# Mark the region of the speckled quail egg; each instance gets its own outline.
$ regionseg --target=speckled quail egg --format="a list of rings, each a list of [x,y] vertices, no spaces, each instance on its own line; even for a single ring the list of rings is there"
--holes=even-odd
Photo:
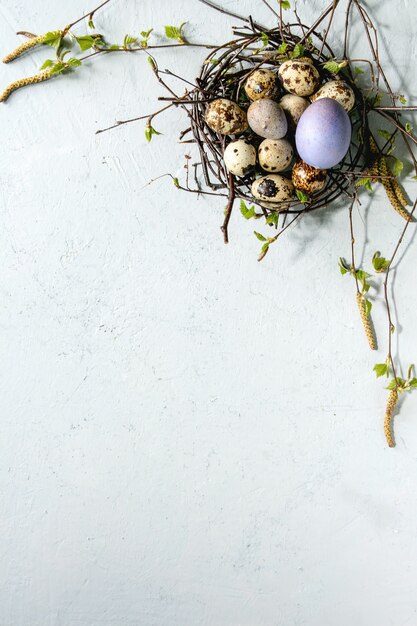
[[[292,182],[288,179],[281,175],[275,174],[270,174],[257,179],[252,184],[251,191],[254,198],[261,200],[265,200],[269,202],[280,202],[287,201],[293,197],[294,193],[294,188]]]
[[[277,74],[271,70],[265,69],[257,69],[248,78],[245,83],[245,91],[250,100],[255,101],[264,98],[276,98],[279,94],[279,90],[277,78]]]
[[[348,113],[353,107],[355,103],[355,96],[351,86],[340,80],[333,80],[326,83],[314,94],[310,97],[312,102],[322,98],[330,98],[335,100],[340,103]]]
[[[283,62],[278,71],[279,77],[286,91],[299,96],[307,96],[313,94],[317,88],[320,80],[319,72],[309,60],[301,59],[291,59]]]
[[[242,177],[246,175],[256,164],[256,149],[247,139],[239,139],[229,143],[224,152],[224,160],[226,168],[229,172],[237,176]]]
[[[279,172],[285,170],[290,165],[294,152],[290,142],[286,139],[264,139],[258,149],[258,156],[261,167],[268,172]]]
[[[213,101],[208,105],[205,114],[205,120],[208,126],[214,131],[221,134],[228,135],[238,134],[244,132],[248,127],[246,113],[233,101],[221,98]]]
[[[309,106],[310,102],[306,99],[296,95],[290,94],[286,94],[281,99],[279,103],[286,113],[289,124],[293,128],[295,128],[301,116],[308,106]]]
[[[276,101],[269,99],[261,99],[252,103],[249,107],[247,113],[247,119],[250,127],[258,136],[265,138],[278,139],[284,137],[288,129],[288,123],[285,114],[283,110]]]
[[[294,166],[292,170],[292,181],[296,189],[298,189],[303,191],[310,195],[323,189],[326,183],[327,171],[315,168],[309,165],[300,159]]]

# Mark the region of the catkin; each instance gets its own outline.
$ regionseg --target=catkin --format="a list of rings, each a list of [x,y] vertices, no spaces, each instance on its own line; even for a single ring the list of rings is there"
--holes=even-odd
[[[46,39],[54,38],[52,36],[60,37],[64,31],[53,31],[45,34],[33,37],[25,41],[21,44],[14,50],[3,58],[3,63],[8,63],[16,59],[29,50],[41,44],[45,43]]]
[[[393,178],[391,181],[392,186],[395,193],[398,199],[404,207],[410,204],[404,193],[404,192],[401,186],[396,178]]]
[[[398,399],[398,393],[396,389],[390,391],[386,407],[384,422],[384,431],[387,443],[390,448],[395,447],[395,442],[393,434],[393,420],[394,412]]]
[[[369,316],[366,311],[366,305],[364,296],[359,292],[357,292],[356,298],[362,322],[369,345],[372,350],[377,350],[377,345],[372,323]]]
[[[393,207],[399,214],[404,219],[408,221],[410,218],[410,214],[404,207],[402,203],[396,193],[394,185],[392,184],[392,180],[388,178],[390,174],[389,173],[385,157],[381,157],[378,162],[379,173],[381,177],[381,181],[383,185],[387,195],[388,199]]]
[[[5,102],[12,93],[17,90],[23,87],[30,85],[36,84],[47,80],[51,78],[54,74],[51,70],[45,70],[33,76],[25,78],[12,82],[3,92],[0,96],[0,102]]]

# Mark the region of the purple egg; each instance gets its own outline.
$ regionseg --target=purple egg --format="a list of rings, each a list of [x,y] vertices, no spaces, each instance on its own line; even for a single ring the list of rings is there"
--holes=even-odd
[[[320,169],[328,169],[335,166],[345,157],[349,147],[352,133],[351,122],[344,108],[335,100],[328,98],[323,98],[314,102],[305,110],[300,119],[296,131],[296,146],[301,159],[311,166]]]

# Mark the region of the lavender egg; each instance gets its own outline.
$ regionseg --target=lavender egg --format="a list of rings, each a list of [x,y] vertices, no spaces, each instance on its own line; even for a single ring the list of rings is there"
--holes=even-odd
[[[298,123],[296,131],[296,146],[301,159],[314,168],[323,169],[328,169],[335,166],[343,159],[347,152],[350,144],[352,131],[350,119],[341,104],[331,98],[322,98],[311,104],[302,115]]]

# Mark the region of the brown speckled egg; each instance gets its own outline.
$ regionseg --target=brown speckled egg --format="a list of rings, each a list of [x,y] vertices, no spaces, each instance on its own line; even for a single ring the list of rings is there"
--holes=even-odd
[[[355,103],[355,96],[351,86],[340,80],[331,80],[323,85],[316,93],[311,96],[311,101],[313,102],[321,98],[330,98],[335,100],[340,103],[348,113],[353,107]]]
[[[283,110],[276,101],[269,99],[261,99],[252,103],[248,108],[247,117],[250,128],[259,136],[265,138],[278,139],[284,137],[288,129],[288,123],[285,114]]]
[[[246,130],[248,126],[246,113],[234,101],[221,98],[213,101],[208,105],[205,114],[205,120],[208,126],[215,132],[226,135],[240,134]]]
[[[256,163],[256,151],[255,147],[251,145],[249,141],[245,139],[240,139],[230,142],[224,152],[224,160],[226,168],[229,172],[237,176],[242,177],[246,175],[251,169],[253,169]]]
[[[292,181],[296,189],[303,191],[309,195],[317,192],[323,189],[326,183],[327,171],[314,168],[300,159],[294,166],[292,172]]]
[[[277,74],[271,70],[263,69],[258,69],[249,76],[245,83],[245,91],[250,100],[255,101],[264,98],[276,98],[279,94],[279,90],[277,82]]]
[[[279,103],[286,113],[289,124],[293,129],[297,126],[299,119],[310,103],[308,100],[299,96],[291,94],[286,94],[281,99]]]
[[[259,163],[263,169],[269,172],[279,172],[285,170],[290,164],[293,157],[293,149],[289,141],[285,139],[266,139],[259,145],[258,153]]]
[[[293,94],[300,96],[308,96],[314,93],[319,84],[320,78],[319,73],[312,63],[303,59],[291,59],[284,62],[280,67],[278,73],[282,84],[285,90]]]
[[[294,188],[292,182],[283,176],[276,174],[271,174],[257,179],[252,183],[251,192],[256,199],[263,200],[270,202],[280,202],[287,201],[293,197],[294,193]]]

